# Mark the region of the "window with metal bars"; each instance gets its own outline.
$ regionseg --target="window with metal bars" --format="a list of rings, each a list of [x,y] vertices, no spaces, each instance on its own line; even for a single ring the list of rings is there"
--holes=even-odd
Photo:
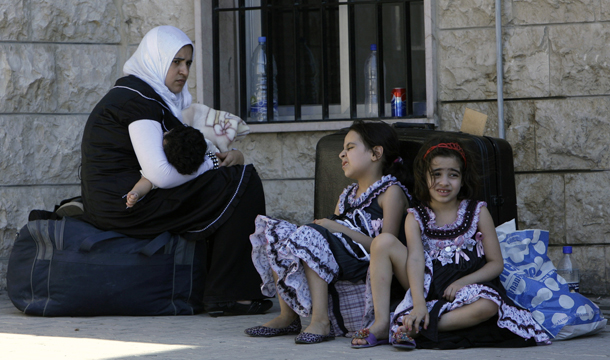
[[[378,110],[378,118],[390,118],[392,88],[404,88],[406,92],[406,117],[425,117],[426,97],[423,0],[212,0],[214,107],[233,112],[250,121],[250,100],[253,90],[251,58],[260,36],[266,36],[266,57],[275,61],[275,81],[267,81],[267,122],[349,120],[367,117],[364,112],[365,84],[365,62],[370,53],[370,44],[377,44],[377,74],[385,74],[377,77]],[[273,63],[267,60],[266,75],[274,73]],[[277,113],[273,111],[273,91],[277,91]]]

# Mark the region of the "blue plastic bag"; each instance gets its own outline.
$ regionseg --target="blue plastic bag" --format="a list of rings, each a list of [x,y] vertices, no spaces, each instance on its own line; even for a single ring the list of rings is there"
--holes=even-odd
[[[509,297],[516,303],[532,312],[533,318],[556,340],[562,340],[582,335],[595,333],[605,328],[607,320],[603,316],[598,306],[579,293],[571,293],[565,280],[557,274],[555,267],[547,255],[549,236],[548,231],[540,230],[528,230],[516,231],[514,220],[496,228],[504,260],[504,270],[500,277]]]

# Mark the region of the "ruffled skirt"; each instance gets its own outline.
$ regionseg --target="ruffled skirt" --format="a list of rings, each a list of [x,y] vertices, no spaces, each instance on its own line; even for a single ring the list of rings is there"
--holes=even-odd
[[[255,222],[255,232],[249,237],[252,244],[252,260],[262,280],[261,290],[264,296],[273,296],[277,293],[298,315],[307,317],[311,314],[311,296],[304,270],[303,263],[307,264],[319,277],[329,284],[339,280],[360,281],[365,279],[369,262],[367,254],[362,254],[349,237],[339,233],[332,233],[323,227],[313,224],[309,224],[299,227],[286,221],[258,215]],[[273,271],[278,275],[277,287],[274,282]]]
[[[520,347],[549,343],[549,337],[539,324],[534,321],[530,312],[517,306],[508,297],[498,278],[486,283],[467,285],[457,292],[454,300],[450,302],[442,298],[445,288],[456,280],[482,267],[485,263],[484,257],[479,258],[475,251],[466,255],[472,260],[442,266],[439,261],[433,261],[426,253],[426,261],[424,281],[424,287],[430,319],[428,329],[419,331],[421,335],[416,341],[418,348],[437,348],[446,349],[472,347]],[[471,328],[448,332],[438,332],[438,323],[442,315],[466,305],[473,303],[480,299],[487,299],[494,302],[498,307],[498,315],[487,321]],[[412,298],[410,289],[391,317],[391,334],[395,333],[402,324],[403,316],[409,314],[413,308]]]

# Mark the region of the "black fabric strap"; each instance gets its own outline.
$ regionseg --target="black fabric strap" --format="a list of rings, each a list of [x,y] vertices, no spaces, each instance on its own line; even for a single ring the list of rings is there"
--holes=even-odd
[[[349,332],[345,326],[343,317],[340,310],[340,302],[339,295],[334,284],[328,284],[328,292],[331,297],[332,305],[334,310],[332,310],[337,322],[337,324],[343,333],[344,334]]]

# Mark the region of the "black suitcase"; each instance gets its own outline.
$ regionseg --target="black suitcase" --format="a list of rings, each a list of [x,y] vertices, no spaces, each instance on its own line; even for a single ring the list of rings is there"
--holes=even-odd
[[[455,135],[469,148],[478,154],[479,160],[477,166],[481,179],[481,187],[475,199],[486,201],[489,210],[496,226],[513,219],[517,220],[517,209],[512,147],[506,140],[484,136],[476,136],[459,132],[445,132],[422,128],[421,124],[405,124],[397,123],[395,127],[401,143],[401,156],[412,174],[413,161],[423,143],[429,138],[436,135],[449,134]],[[354,181],[344,176],[338,155],[343,147],[343,143],[347,128],[338,132],[321,138],[317,145],[316,152],[314,205],[314,218],[327,217],[333,213],[339,196],[342,190]],[[413,180],[405,184],[410,191],[413,187]]]

